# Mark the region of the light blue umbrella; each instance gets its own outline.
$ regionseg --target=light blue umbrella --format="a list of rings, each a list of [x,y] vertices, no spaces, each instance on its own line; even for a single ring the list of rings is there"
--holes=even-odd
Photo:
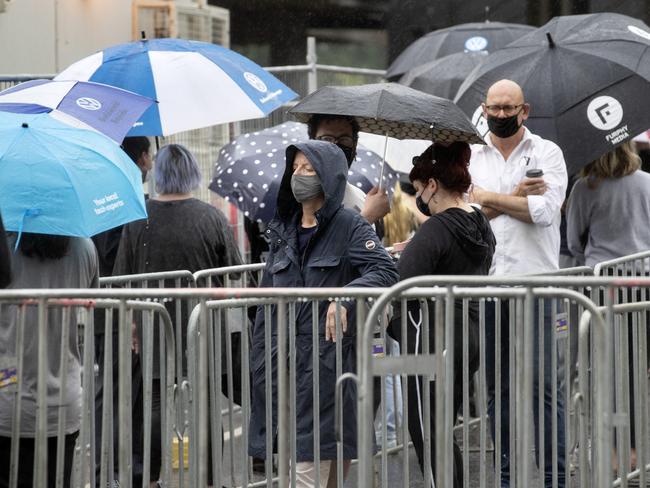
[[[73,81],[57,81],[40,79],[25,82],[0,92],[0,111],[19,113],[45,113],[72,126],[96,130],[110,137],[119,144],[144,112],[154,103],[153,99],[111,86],[97,83]]]
[[[297,97],[295,93],[269,72],[247,58],[224,47],[209,43],[179,39],[149,39],[113,46],[72,64],[57,76],[56,80],[78,80],[98,82],[128,90],[157,100],[158,104],[149,108],[128,135],[160,136],[225,123],[264,117],[287,102]]]
[[[7,230],[22,232],[88,237],[125,223],[147,217],[140,170],[115,142],[103,135],[94,131],[72,127],[44,114],[20,114],[0,112],[0,210]]]

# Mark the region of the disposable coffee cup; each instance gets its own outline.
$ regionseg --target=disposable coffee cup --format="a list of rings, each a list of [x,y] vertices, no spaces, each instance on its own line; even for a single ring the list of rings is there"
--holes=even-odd
[[[525,176],[529,178],[537,178],[542,177],[544,173],[542,169],[531,169],[526,172]]]

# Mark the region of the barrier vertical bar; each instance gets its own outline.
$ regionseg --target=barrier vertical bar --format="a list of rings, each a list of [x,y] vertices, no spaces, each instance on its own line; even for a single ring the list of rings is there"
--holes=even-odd
[[[522,409],[523,413],[521,426],[522,430],[520,434],[522,439],[521,472],[521,478],[523,483],[518,486],[526,486],[530,481],[530,448],[531,444],[530,434],[531,430],[528,424],[524,420],[526,415],[532,412],[533,394],[533,378],[534,370],[533,365],[534,331],[534,297],[531,287],[527,288],[524,304],[523,357],[524,361],[523,365],[523,402]],[[543,417],[543,411],[538,414]]]
[[[277,340],[278,344],[277,348],[278,352],[277,356],[278,360],[278,398],[277,402],[278,406],[278,482],[281,487],[287,486],[288,482],[288,444],[287,439],[288,417],[288,403],[287,398],[288,394],[287,381],[287,318],[286,301],[283,299],[279,299],[277,307]],[[294,457],[291,462],[296,462]]]
[[[132,407],[130,373],[131,369],[131,344],[132,336],[130,323],[127,323],[126,300],[122,299],[119,304],[118,361],[119,370],[118,391],[119,402],[118,409],[119,425],[120,429],[118,458],[119,462],[119,482],[121,487],[131,488],[132,484]]]
[[[446,472],[445,478],[449,484],[454,478],[454,437],[453,428],[455,420],[454,415],[454,377],[455,335],[454,331],[455,327],[455,295],[452,287],[448,287],[445,302],[445,348],[446,352],[444,376],[445,380],[445,411],[443,428],[445,433],[445,448],[444,459]]]
[[[289,364],[289,409],[288,414],[289,446],[292,458],[290,474],[290,482],[291,488],[295,488],[296,484],[297,452],[297,432],[296,428],[297,408],[296,383],[296,328],[297,330],[296,319],[295,302],[288,303],[288,314],[289,318],[288,323],[288,332],[289,352],[288,356]],[[319,471],[320,465],[315,465],[316,471]],[[313,410],[319,408],[319,405],[314,405]]]
[[[18,480],[19,447],[20,437],[20,429],[23,376],[24,354],[24,342],[25,322],[26,306],[24,303],[19,306],[18,325],[18,329],[16,335],[15,353],[17,358],[16,371],[17,376],[16,381],[16,388],[14,396],[14,409],[12,419],[12,430],[9,479],[9,484],[10,488],[16,488]]]
[[[266,419],[265,440],[266,450],[265,471],[267,488],[271,488],[273,476],[273,383],[272,364],[273,360],[272,355],[272,327],[264,326],[265,354],[265,421]],[[272,311],[270,305],[264,305],[265,324],[272,324]],[[279,364],[279,355],[276,360]]]
[[[312,392],[313,396],[313,439],[314,463],[317,468],[314,472],[315,476],[315,486],[320,486],[320,469],[317,469],[320,465],[320,410],[318,407],[320,404],[320,392],[318,386],[320,383],[320,367],[319,355],[320,345],[319,336],[320,332],[319,327],[319,301],[315,299],[312,303],[312,366],[313,388]]]
[[[408,488],[410,481],[409,448],[408,449],[409,437],[409,419],[408,410],[409,398],[408,385],[409,379],[407,374],[401,375],[402,399],[403,399],[402,406],[403,415],[402,422],[402,456],[403,484],[403,488]],[[406,299],[400,299],[401,315],[401,344],[403,344],[403,354],[408,356],[408,336],[407,334],[408,320],[407,314],[408,312]]]
[[[469,343],[469,303],[467,299],[463,299],[462,319],[462,382],[463,428],[462,432],[463,444],[463,482],[464,488],[469,488],[469,423],[470,419],[469,398]],[[458,372],[453,373],[458,374]]]
[[[538,485],[542,488],[545,486],[546,445],[545,438],[545,367],[546,357],[544,353],[546,347],[551,347],[546,345],[545,336],[544,303],[542,298],[537,301],[537,337],[538,341],[537,350],[537,366],[538,370],[537,381],[538,408],[537,443],[539,466],[543,474],[540,476]]]
[[[68,375],[68,353],[70,329],[70,307],[65,306],[61,312],[61,333],[60,356],[59,374],[61,381],[59,391],[59,401],[57,443],[57,449],[55,473],[55,484],[56,488],[62,488],[64,479],[63,473],[64,469],[65,445],[65,435],[66,409],[67,403],[65,399],[67,387]]]
[[[37,410],[34,463],[34,473],[33,477],[35,486],[47,486],[47,480],[47,404],[48,348],[48,330],[47,319],[48,317],[46,299],[40,298],[38,301],[38,332],[39,336],[38,345],[38,371],[37,376],[38,380],[37,389]]]
[[[424,478],[424,486],[428,488],[433,486],[434,482],[432,471],[431,447],[432,443],[431,434],[432,429],[431,422],[431,377],[427,375],[419,377],[414,377],[416,382],[422,381],[422,391],[421,406],[423,430]],[[421,321],[420,328],[422,332],[422,355],[430,355],[431,332],[430,327],[431,322],[428,305],[429,301],[420,299],[419,304],[421,312]],[[441,382],[441,375],[439,374],[436,379]],[[439,435],[440,430],[436,430],[436,435]],[[419,354],[416,349],[415,354]],[[435,426],[440,429],[440,425]]]
[[[447,447],[446,439],[445,416],[445,380],[446,376],[445,367],[445,343],[444,339],[445,327],[445,317],[442,304],[443,300],[441,297],[436,297],[435,304],[435,312],[434,343],[435,347],[436,375],[435,389],[436,393],[435,412],[436,429],[435,450],[436,461],[435,464],[435,486],[446,487],[447,467],[446,451]]]
[[[335,370],[336,378],[339,378],[342,374],[342,352],[343,336],[341,320],[341,304],[339,299],[334,302],[336,303],[335,324],[335,334],[336,339],[335,346]],[[337,443],[336,450],[336,473],[337,487],[342,488],[343,484],[343,451],[344,435],[341,436],[341,441]],[[316,469],[319,470],[320,466],[316,466]],[[342,384],[340,388],[344,388]],[[343,434],[343,429],[340,430]]]
[[[479,436],[480,452],[479,481],[480,488],[486,488],[487,468],[487,452],[487,429],[489,420],[487,414],[487,396],[486,363],[486,342],[485,335],[486,331],[485,310],[485,299],[481,298],[479,302],[479,368],[478,372],[479,378],[479,400],[480,432]]]
[[[357,370],[360,378],[359,385],[357,420],[358,430],[358,454],[359,458],[358,471],[358,480],[359,488],[372,488],[373,484],[374,466],[372,451],[374,426],[372,422],[373,414],[373,368],[370,347],[361,339],[367,335],[366,330],[367,325],[365,321],[357,323],[361,326],[357,332],[360,346],[358,350],[357,361]],[[359,311],[359,305],[356,310]]]
[[[198,349],[199,363],[199,367],[197,373],[198,381],[194,388],[198,388],[198,432],[195,434],[198,438],[198,451],[197,455],[198,459],[197,469],[198,475],[198,486],[207,486],[207,456],[208,434],[208,390],[209,386],[208,375],[208,315],[208,311],[205,298],[201,298],[200,303],[199,328],[198,339],[199,345]]]

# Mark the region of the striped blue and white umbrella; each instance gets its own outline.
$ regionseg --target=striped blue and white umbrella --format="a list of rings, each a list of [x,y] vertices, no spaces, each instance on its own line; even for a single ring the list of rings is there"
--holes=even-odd
[[[264,117],[298,95],[268,72],[247,58],[226,48],[209,43],[179,39],[152,39],[138,41],[111,47],[74,63],[57,76],[57,80],[89,80],[122,88],[157,100],[158,104],[148,109],[128,135],[132,136],[143,135],[148,136],[169,135],[180,132],[218,124]]]
[[[154,100],[116,87],[97,83],[73,81],[30,80],[0,92],[0,111],[24,114],[49,113],[51,117],[74,127],[94,130],[108,136],[121,145],[124,136],[132,129],[134,124],[154,102]]]

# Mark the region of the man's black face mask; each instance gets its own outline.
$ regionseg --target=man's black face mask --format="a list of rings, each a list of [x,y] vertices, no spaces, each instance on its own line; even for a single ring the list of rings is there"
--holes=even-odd
[[[347,146],[345,146],[340,144],[336,144],[344,153],[348,162],[348,166],[350,167],[354,160],[355,156],[355,152],[354,148]]]
[[[491,116],[487,116],[487,123],[491,133],[500,138],[507,138],[513,136],[519,130],[520,126],[518,119],[518,113],[510,117],[502,118]]]

